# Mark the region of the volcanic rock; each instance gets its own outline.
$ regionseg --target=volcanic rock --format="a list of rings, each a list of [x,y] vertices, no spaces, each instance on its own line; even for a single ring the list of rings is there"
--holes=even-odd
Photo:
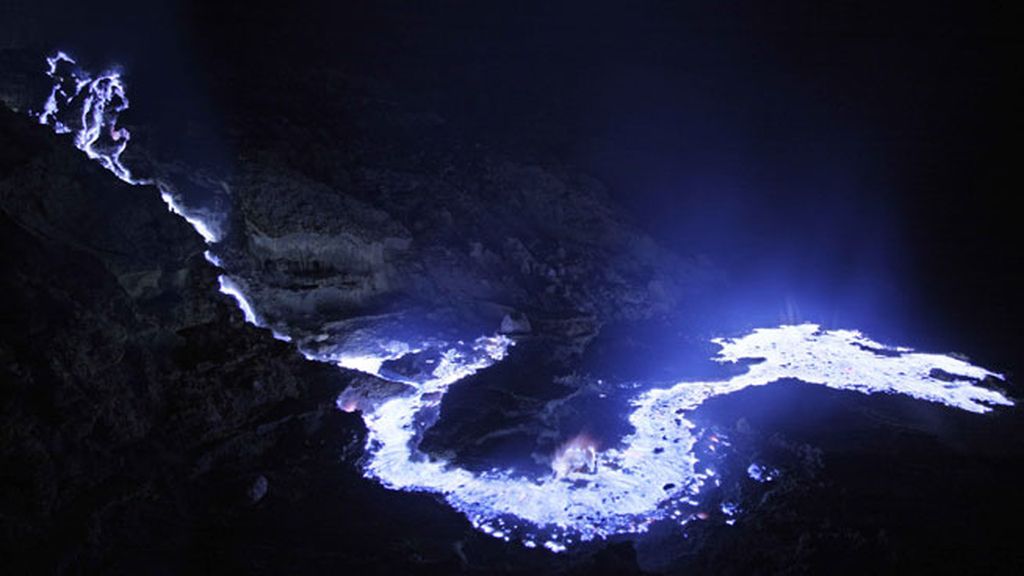
[[[267,332],[245,324],[231,301],[217,292],[216,271],[203,259],[203,243],[185,222],[167,211],[155,189],[120,182],[50,130],[0,106],[0,292],[0,383],[0,523],[7,567],[17,573],[71,569],[93,571],[103,566],[121,571],[144,571],[153,563],[182,567],[176,550],[188,549],[188,525],[198,518],[231,518],[230,500],[210,501],[220,487],[273,463],[268,458],[287,438],[361,434],[356,419],[333,410],[333,398],[346,382],[344,371],[307,361]],[[266,496],[267,477],[260,475],[248,493],[255,502]],[[159,549],[139,554],[160,539],[166,543]]]

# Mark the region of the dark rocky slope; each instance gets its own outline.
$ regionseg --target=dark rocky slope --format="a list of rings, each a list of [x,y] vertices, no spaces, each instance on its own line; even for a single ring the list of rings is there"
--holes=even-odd
[[[343,372],[303,360],[291,347],[273,340],[268,332],[245,325],[231,301],[216,292],[216,272],[202,259],[203,244],[186,223],[169,213],[154,190],[120,183],[61,138],[4,108],[0,112],[0,294],[0,500],[0,519],[5,565],[89,572],[116,567],[116,571],[155,566],[189,566],[202,542],[196,542],[196,525],[232,516],[233,509],[263,497],[267,484],[274,491],[272,454],[288,443],[360,434],[356,418],[333,411],[333,398],[345,383]]]
[[[336,410],[334,400],[353,375],[333,366],[306,361],[291,345],[273,339],[269,331],[247,325],[231,300],[217,292],[216,272],[203,257],[204,244],[185,222],[168,212],[154,189],[125,185],[75,149],[67,137],[57,136],[23,116],[0,106],[0,326],[0,553],[11,573],[321,573],[347,567],[364,573],[559,572],[596,567],[588,555],[559,557],[506,544],[475,531],[465,519],[432,496],[392,492],[360,476],[356,462],[362,453],[363,429],[357,416]],[[603,561],[629,572],[637,569],[629,547],[602,552]]]

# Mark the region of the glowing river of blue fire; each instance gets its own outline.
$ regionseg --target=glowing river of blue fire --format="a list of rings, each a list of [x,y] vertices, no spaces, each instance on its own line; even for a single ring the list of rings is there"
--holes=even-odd
[[[812,323],[760,329],[738,338],[713,340],[721,348],[713,359],[720,363],[749,363],[744,371],[725,380],[689,381],[641,392],[632,399],[628,419],[632,429],[617,445],[601,450],[581,439],[568,443],[553,456],[549,475],[529,477],[512,470],[469,471],[419,451],[418,442],[451,385],[504,359],[514,341],[502,335],[480,337],[472,342],[417,344],[386,340],[365,348],[326,352],[302,351],[309,358],[364,372],[400,385],[400,392],[376,393],[380,380],[350,386],[338,399],[339,409],[360,412],[368,430],[364,474],[392,489],[436,493],[469,518],[476,528],[492,536],[561,553],[573,544],[620,534],[641,533],[656,521],[688,522],[697,496],[714,471],[698,469],[691,413],[707,399],[787,379],[843,390],[904,395],[976,413],[1013,404],[1004,394],[981,385],[983,380],[1002,376],[953,357],[885,346],[853,330],[822,330]],[[212,248],[220,238],[214,227],[188,212],[160,182],[136,180],[119,159],[131,135],[117,125],[117,115],[128,107],[123,80],[115,70],[95,77],[77,68],[72,58],[60,52],[47,60],[54,86],[38,119],[61,133],[73,133],[75,145],[125,182],[156,186],[172,211],[186,219]],[[401,379],[381,369],[386,362],[424,351],[427,346],[439,354],[428,375]],[[238,283],[225,274],[219,277],[220,291],[234,298],[249,323],[261,325],[259,317]],[[771,481],[778,471],[752,463],[747,473],[758,481]],[[217,268],[224,268],[212,251],[206,251],[206,259]],[[725,503],[722,512],[731,517],[736,507]]]

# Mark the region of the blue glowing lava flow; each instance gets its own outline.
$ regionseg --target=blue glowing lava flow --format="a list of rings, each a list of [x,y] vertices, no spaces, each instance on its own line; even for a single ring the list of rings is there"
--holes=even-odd
[[[643,533],[655,521],[686,523],[691,518],[698,493],[715,471],[698,468],[692,422],[687,417],[707,399],[789,378],[840,390],[906,395],[979,414],[1013,403],[1002,394],[981,385],[981,380],[1003,377],[954,357],[884,346],[852,330],[822,330],[815,324],[802,324],[760,329],[738,338],[713,340],[721,349],[713,359],[722,364],[744,363],[746,370],[725,380],[680,382],[670,387],[646,389],[632,399],[627,418],[632,430],[609,449],[600,450],[583,436],[572,440],[553,455],[549,474],[532,478],[512,470],[469,471],[417,449],[423,432],[436,420],[444,395],[453,384],[504,359],[514,341],[504,336],[485,336],[468,343],[433,341],[415,344],[383,339],[328,352],[302,351],[308,358],[375,375],[345,390],[338,399],[338,409],[360,412],[368,430],[364,474],[391,489],[437,493],[472,522],[476,528],[494,537],[560,552],[573,544],[616,535]],[[186,218],[211,245],[219,238],[203,220],[187,215],[161,183],[135,180],[119,160],[130,134],[116,125],[117,115],[129,105],[119,73],[110,72],[94,78],[74,68],[74,61],[62,52],[47,60],[54,87],[38,120],[62,133],[75,133],[75,145],[127,183],[156,185],[172,211]],[[383,369],[386,362],[429,352],[434,360],[427,376],[401,378]],[[259,317],[238,283],[222,274],[219,289],[236,300],[248,323],[260,324]],[[746,473],[757,482],[771,482],[779,473],[777,469],[752,463]],[[721,504],[730,524],[738,510],[734,504]],[[224,267],[211,251],[205,257],[217,268]]]
[[[165,181],[136,178],[120,159],[131,138],[130,131],[117,125],[120,113],[128,109],[130,105],[120,71],[115,68],[95,76],[77,66],[76,61],[62,50],[47,58],[48,67],[46,73],[53,83],[42,112],[35,115],[41,124],[50,126],[59,134],[73,133],[75,146],[123,181],[132,185],[156,187],[169,210],[189,223],[207,244],[216,244],[222,236],[215,224],[186,209]],[[253,308],[236,281],[225,275],[218,277],[221,292],[233,298],[241,309],[247,322],[260,325]],[[223,269],[222,262],[208,249],[204,254],[206,260],[219,269]],[[275,337],[284,340],[288,338],[274,332]]]
[[[339,399],[339,408],[361,411],[368,430],[366,474],[393,489],[427,491],[441,494],[479,529],[498,538],[519,540],[531,548],[539,542],[552,551],[562,551],[574,543],[620,534],[645,532],[651,523],[660,520],[688,521],[690,506],[713,470],[697,470],[692,422],[686,417],[707,399],[786,379],[865,393],[898,393],[977,413],[1012,403],[1001,393],[978,385],[982,379],[1003,377],[953,357],[884,346],[853,330],[822,331],[817,325],[807,324],[760,329],[737,339],[714,339],[721,349],[714,360],[721,363],[759,361],[726,381],[685,381],[668,388],[647,390],[634,398],[628,420],[634,430],[615,447],[600,451],[582,440],[571,442],[554,457],[550,476],[531,479],[506,469],[477,474],[429,457],[416,449],[425,415],[436,409],[450,384],[503,358],[510,341],[504,337],[482,338],[467,347],[449,349],[428,380],[406,383],[412,387],[390,399],[373,399],[357,386],[346,391]],[[341,365],[381,375],[382,362],[418,351],[393,342],[389,354],[341,356],[332,359]],[[750,475],[760,481],[770,481],[773,474],[754,464]]]
[[[132,136],[128,130],[117,126],[120,113],[128,109],[130,105],[120,71],[112,69],[95,77],[78,67],[74,59],[62,51],[48,58],[47,74],[53,82],[50,94],[38,119],[41,124],[52,126],[57,133],[74,133],[74,145],[125,182],[134,185],[152,185],[157,187],[169,210],[185,219],[208,244],[219,241],[220,234],[211,223],[185,210],[168,185],[161,181],[135,178],[120,159]]]

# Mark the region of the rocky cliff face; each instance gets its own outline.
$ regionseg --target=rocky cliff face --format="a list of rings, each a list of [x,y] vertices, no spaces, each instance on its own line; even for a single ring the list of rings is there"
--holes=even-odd
[[[224,516],[275,489],[268,455],[293,434],[309,439],[325,433],[359,435],[355,419],[333,410],[333,399],[347,378],[337,369],[305,361],[292,348],[272,339],[269,333],[246,325],[230,301],[216,292],[216,273],[202,258],[203,244],[186,223],[168,212],[155,190],[124,184],[93,163],[62,138],[8,110],[0,108],[0,283],[0,383],[0,523],[8,566],[91,571],[105,566],[125,570],[155,562],[188,566],[189,558],[181,557],[189,523],[218,516],[203,508],[212,504]]]
[[[505,317],[537,335],[558,340],[578,351],[607,322],[642,319],[685,310],[688,296],[707,288],[712,273],[707,261],[668,253],[633,225],[596,180],[556,163],[510,156],[485,144],[474,143],[468,134],[416,103],[416,95],[396,95],[370,80],[323,71],[284,71],[274,82],[292,87],[287,91],[260,83],[266,79],[243,71],[220,79],[234,93],[242,93],[230,108],[228,147],[237,152],[227,182],[235,208],[223,256],[228,269],[240,278],[269,323],[286,322],[311,329],[357,316],[421,309],[447,320],[434,324],[470,324],[497,331]],[[312,105],[311,94],[323,95]]]

